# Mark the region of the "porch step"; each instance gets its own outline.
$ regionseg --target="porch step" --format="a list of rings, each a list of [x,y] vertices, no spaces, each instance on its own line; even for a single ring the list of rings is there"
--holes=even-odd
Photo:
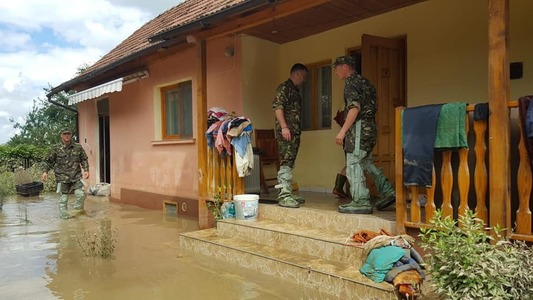
[[[385,283],[376,283],[363,276],[353,264],[329,260],[316,256],[308,255],[253,242],[236,236],[230,237],[219,234],[217,229],[207,229],[198,231],[181,234],[180,239],[180,248],[185,251],[193,251],[217,259],[221,259],[232,263],[236,265],[293,282],[306,287],[343,299],[397,299],[392,285]]]
[[[355,245],[347,245],[346,243],[350,235],[344,233],[324,230],[272,220],[260,220],[253,222],[229,219],[220,221],[217,223],[217,234],[223,237],[238,237],[259,245],[263,245],[293,252],[299,254],[320,257],[324,259],[346,264],[351,264],[359,268],[361,264],[362,255],[363,251],[362,247]]]
[[[366,215],[346,214],[340,213],[335,210],[326,210],[314,208],[308,208],[303,206],[297,209],[280,207],[281,206],[275,205],[259,204],[259,220],[270,220],[302,226],[313,229],[318,229],[330,232],[341,233],[348,237],[356,231],[364,229],[378,232],[383,229],[393,234],[396,234],[396,225],[395,221],[391,221],[380,217],[378,213]]]
[[[257,221],[243,221],[231,219],[219,221],[216,229],[209,229],[186,233],[180,236],[180,246],[182,250],[195,252],[217,259],[222,259],[239,266],[291,281],[309,288],[316,289],[321,292],[333,295],[341,299],[396,299],[393,286],[387,283],[375,283],[358,272],[362,262],[363,247],[345,244],[347,240],[355,231],[363,229],[377,231],[384,229],[395,233],[395,222],[373,215],[340,214],[336,211],[302,207],[295,209],[284,208],[276,205],[259,204],[259,217]]]

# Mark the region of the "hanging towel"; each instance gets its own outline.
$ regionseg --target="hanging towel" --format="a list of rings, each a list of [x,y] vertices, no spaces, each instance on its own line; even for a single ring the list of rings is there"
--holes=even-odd
[[[447,103],[442,106],[438,120],[435,143],[435,149],[445,150],[450,149],[468,148],[465,126],[466,110],[467,103],[463,102],[455,102],[453,103]]]
[[[473,115],[474,121],[487,120],[488,120],[489,111],[488,108],[488,103],[479,103],[474,105],[474,111]]]
[[[432,175],[435,141],[437,124],[442,104],[436,104],[404,109],[402,123],[403,142],[402,146],[404,158],[403,161],[404,185],[409,186],[413,186],[430,187],[432,183]]]

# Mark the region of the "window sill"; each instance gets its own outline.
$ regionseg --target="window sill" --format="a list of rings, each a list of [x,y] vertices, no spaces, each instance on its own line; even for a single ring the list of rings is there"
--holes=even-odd
[[[193,144],[195,143],[195,139],[188,139],[186,140],[168,140],[156,141],[152,141],[151,143],[153,146],[166,145],[186,144]]]

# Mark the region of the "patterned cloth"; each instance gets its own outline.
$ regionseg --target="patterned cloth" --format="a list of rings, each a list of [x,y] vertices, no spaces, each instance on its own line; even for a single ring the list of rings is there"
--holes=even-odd
[[[48,156],[45,160],[45,171],[47,172],[52,169],[54,169],[56,180],[59,183],[74,183],[79,181],[82,177],[81,170],[82,167],[84,171],[89,172],[88,158],[84,150],[80,144],[79,144],[72,141],[66,145],[60,143],[52,147]]]
[[[346,79],[344,91],[345,111],[344,110],[345,117],[350,109],[355,108],[359,108],[359,113],[356,121],[360,120],[361,120],[361,132],[360,149],[365,151],[370,154],[376,143],[377,133],[375,117],[377,111],[376,90],[369,80],[355,72]],[[354,151],[355,147],[356,122],[354,122],[346,134],[344,144],[344,151],[350,153]]]
[[[275,123],[275,132],[279,147],[280,163],[293,169],[300,143],[301,125],[301,106],[302,100],[300,92],[297,86],[289,79],[278,86],[272,106],[274,110],[283,109],[285,121],[289,130],[290,130],[292,137],[291,141],[286,141],[281,134],[281,127],[277,119]]]

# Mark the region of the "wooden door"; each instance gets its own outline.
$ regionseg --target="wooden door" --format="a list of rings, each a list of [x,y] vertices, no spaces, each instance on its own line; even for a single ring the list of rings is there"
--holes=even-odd
[[[370,80],[376,88],[377,94],[378,109],[376,118],[378,133],[377,143],[373,153],[374,162],[378,168],[382,168],[384,175],[394,183],[395,177],[395,107],[400,106],[405,106],[406,100],[406,60],[405,37],[391,39],[367,35],[362,35],[362,75]]]

